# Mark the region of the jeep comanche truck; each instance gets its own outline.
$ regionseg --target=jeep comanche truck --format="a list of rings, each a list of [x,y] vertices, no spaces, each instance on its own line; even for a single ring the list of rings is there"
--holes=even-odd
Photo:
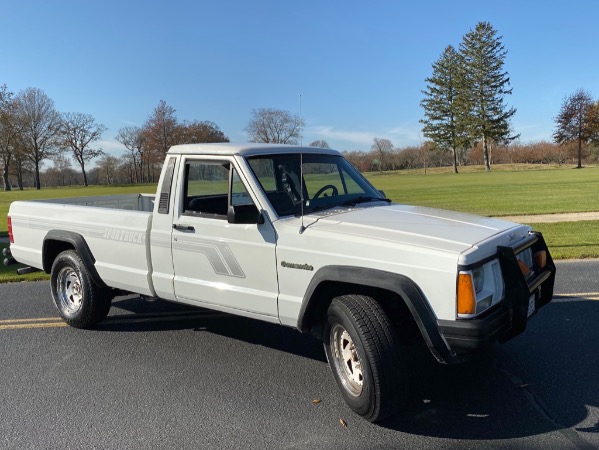
[[[134,293],[207,308],[289,326],[322,339],[332,372],[346,403],[357,413],[369,421],[379,421],[393,414],[407,401],[406,344],[422,340],[440,363],[455,363],[496,341],[504,342],[524,331],[531,316],[552,299],[555,267],[542,235],[523,225],[467,214],[393,203],[369,183],[338,151],[308,147],[259,144],[238,146],[227,144],[174,145],[166,155],[156,195],[126,195],[12,202],[8,218],[10,246],[5,253],[5,264],[16,262],[51,274],[51,295],[61,317],[74,328],[89,328],[106,318],[114,295]]]

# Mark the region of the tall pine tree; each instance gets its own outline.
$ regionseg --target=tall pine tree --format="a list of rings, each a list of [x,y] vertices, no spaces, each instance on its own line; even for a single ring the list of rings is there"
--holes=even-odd
[[[501,36],[497,36],[497,32],[489,22],[479,22],[474,29],[467,33],[460,44],[460,52],[464,63],[466,90],[469,94],[470,111],[468,123],[469,132],[473,139],[482,141],[485,166],[486,171],[490,171],[490,159],[489,148],[492,143],[503,142],[517,138],[519,136],[510,136],[510,119],[516,112],[515,108],[508,108],[504,101],[504,96],[512,93],[512,89],[508,87],[511,81],[503,68],[507,51],[501,42]]]
[[[423,134],[434,142],[437,147],[444,150],[451,151],[452,155],[454,173],[458,173],[458,149],[464,147],[467,143],[467,137],[464,117],[467,105],[467,97],[464,92],[464,77],[462,60],[460,55],[452,45],[446,47],[439,59],[433,65],[433,75],[426,79],[427,85],[426,89],[422,91],[425,96],[421,103],[426,118],[420,121],[423,125]]]

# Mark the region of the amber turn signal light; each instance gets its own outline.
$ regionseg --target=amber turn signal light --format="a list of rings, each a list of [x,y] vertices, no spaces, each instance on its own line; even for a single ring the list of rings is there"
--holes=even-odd
[[[535,264],[539,269],[543,269],[547,264],[547,252],[544,250],[543,250],[536,252],[533,256],[533,257]]]
[[[476,305],[474,288],[471,274],[467,273],[461,273],[458,275],[457,294],[457,310],[458,314],[474,314]]]

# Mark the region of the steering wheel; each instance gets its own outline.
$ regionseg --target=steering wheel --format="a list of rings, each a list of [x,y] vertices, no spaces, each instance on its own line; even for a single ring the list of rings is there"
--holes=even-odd
[[[329,184],[328,184],[319,189],[315,194],[313,198],[315,199],[317,198],[327,190],[330,189],[332,190],[331,195],[332,196],[337,196],[338,194],[338,190],[336,186]]]

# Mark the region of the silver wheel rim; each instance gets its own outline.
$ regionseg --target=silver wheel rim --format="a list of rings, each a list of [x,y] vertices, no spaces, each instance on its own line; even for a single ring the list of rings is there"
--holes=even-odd
[[[363,377],[362,364],[353,340],[347,331],[340,325],[337,324],[332,327],[330,335],[334,365],[344,387],[350,394],[357,397],[362,393],[363,387]]]
[[[61,309],[68,315],[72,315],[78,312],[81,308],[83,295],[81,281],[76,271],[70,267],[66,267],[61,269],[57,277],[57,294]]]

